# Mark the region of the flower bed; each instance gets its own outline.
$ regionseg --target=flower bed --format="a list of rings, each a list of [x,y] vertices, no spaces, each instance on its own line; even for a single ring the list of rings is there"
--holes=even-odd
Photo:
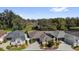
[[[19,51],[28,47],[27,46],[26,44],[22,44],[24,45],[16,46],[11,46],[11,45],[6,47],[8,50],[13,51]]]

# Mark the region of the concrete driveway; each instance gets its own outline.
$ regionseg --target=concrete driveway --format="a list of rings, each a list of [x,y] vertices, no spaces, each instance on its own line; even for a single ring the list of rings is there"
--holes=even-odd
[[[55,50],[60,51],[74,51],[74,49],[72,49],[70,45],[67,44],[62,41],[61,40],[61,44],[60,44],[58,49]]]
[[[40,49],[38,42],[36,42],[32,44],[31,44],[25,49],[22,50],[25,51],[74,51],[74,49],[72,49],[70,45],[67,44],[62,41],[61,40],[61,44],[60,44],[58,49],[51,49],[53,48],[49,49],[45,50],[47,49]]]
[[[33,51],[34,49],[34,51],[39,50],[37,51],[42,50],[44,49],[40,49],[38,42],[34,42],[36,43],[31,44],[25,49],[23,49],[24,51],[27,50],[31,51],[29,50]]]
[[[8,41],[5,43],[0,44],[0,48],[2,48],[6,51],[7,51],[6,47],[11,43]]]

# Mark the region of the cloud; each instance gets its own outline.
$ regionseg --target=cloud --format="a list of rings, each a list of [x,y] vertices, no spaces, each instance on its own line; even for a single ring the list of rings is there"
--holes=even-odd
[[[69,11],[67,7],[54,7],[56,8],[51,8],[50,11],[55,12],[65,12]]]

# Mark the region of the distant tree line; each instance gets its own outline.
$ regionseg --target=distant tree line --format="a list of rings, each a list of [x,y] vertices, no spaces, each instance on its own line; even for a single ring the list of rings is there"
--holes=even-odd
[[[76,28],[74,27],[78,27],[79,30],[79,18],[78,17],[74,18],[75,17],[70,18],[68,17],[66,18],[56,18],[44,19],[40,19],[38,20],[38,24],[35,28],[35,29],[42,30],[71,30],[71,27]]]
[[[79,27],[79,18],[77,17],[73,17],[69,18],[71,17],[61,18],[57,18],[43,19],[36,19],[38,20],[32,19],[24,19],[20,16],[16,14],[10,10],[7,9],[5,10],[1,13],[0,14],[0,29],[4,29],[5,31],[5,29],[18,30],[23,30],[27,31],[32,30],[71,30],[70,27]]]

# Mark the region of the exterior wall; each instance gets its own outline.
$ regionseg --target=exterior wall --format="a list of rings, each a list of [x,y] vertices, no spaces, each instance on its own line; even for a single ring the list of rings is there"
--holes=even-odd
[[[20,40],[16,39],[16,41],[12,42],[11,41],[11,45],[20,45],[25,44],[25,41]]]
[[[77,44],[79,47],[79,41],[78,39],[78,44]]]
[[[10,42],[11,45],[16,45],[16,43],[14,42]]]

